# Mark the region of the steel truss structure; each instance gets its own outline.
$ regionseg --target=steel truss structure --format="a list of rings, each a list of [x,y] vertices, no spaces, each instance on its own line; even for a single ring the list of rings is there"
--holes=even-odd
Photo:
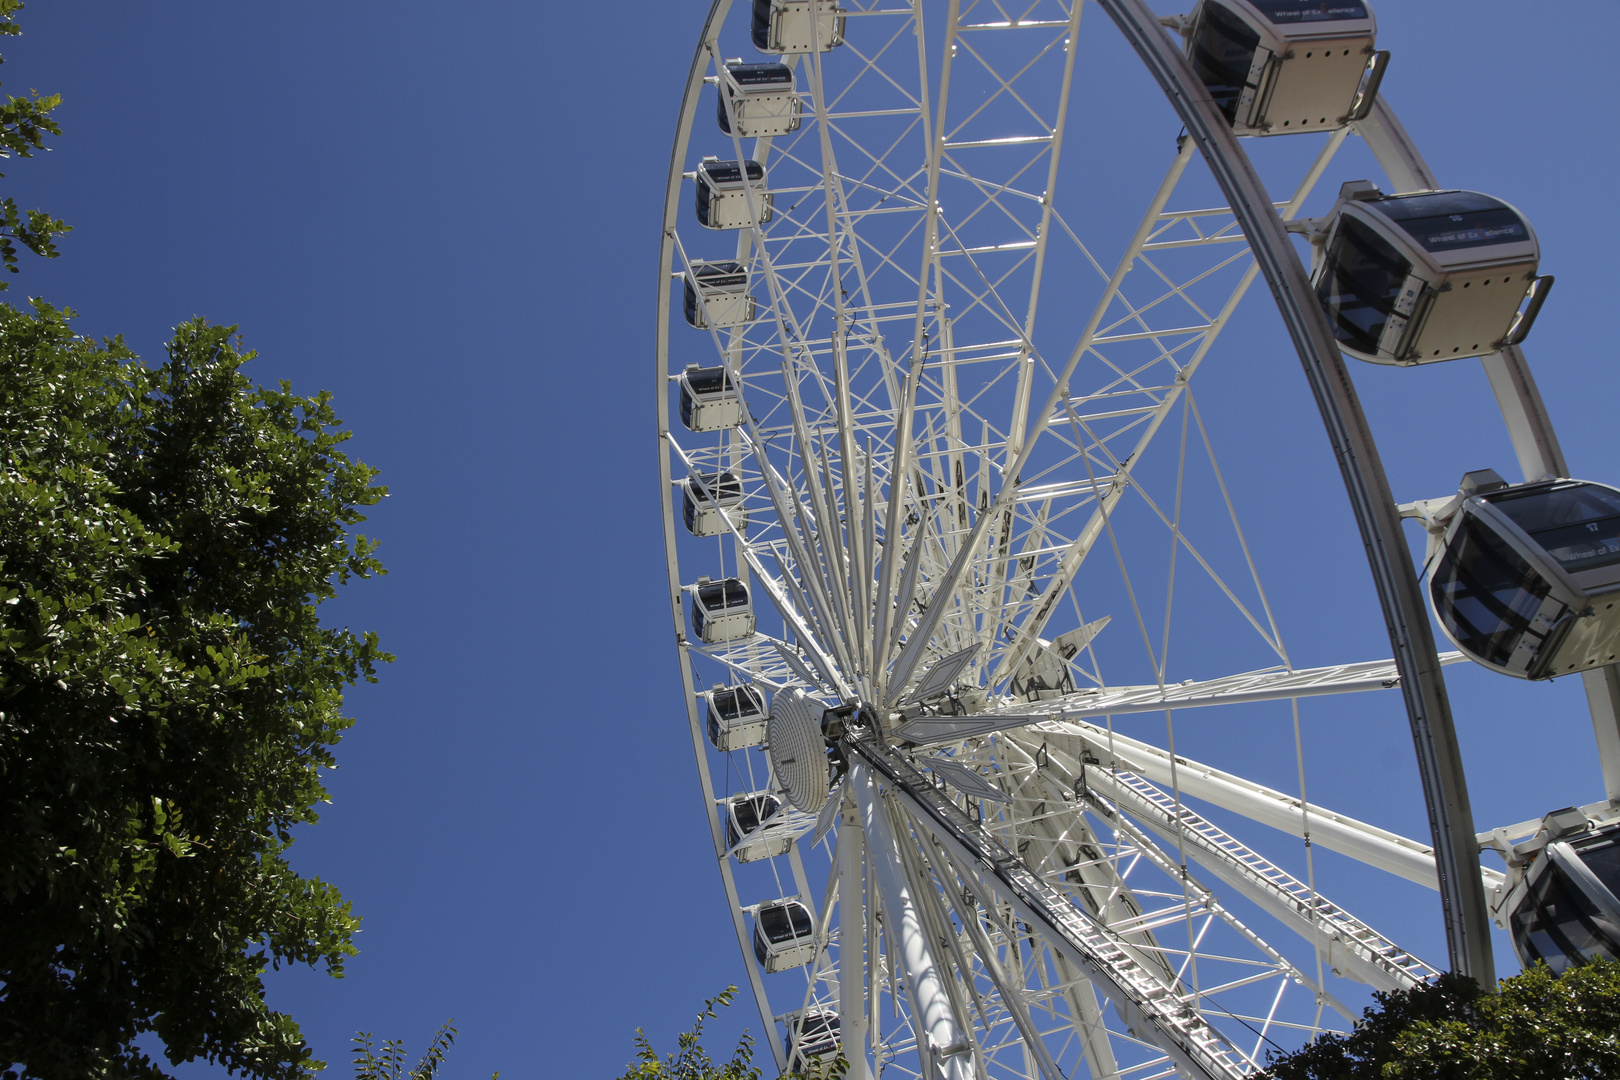
[[[1283,225],[1298,218],[1352,129],[1305,137],[1315,154],[1266,174],[1263,208],[1237,206],[1233,184],[1261,182],[1236,144],[1190,124],[1178,39],[1134,0],[799,0],[801,26],[841,24],[838,43],[779,57],[793,70],[798,122],[788,133],[748,139],[724,80],[728,58],[760,59],[749,37],[756,4],[715,0],[686,85],[667,190],[658,305],[657,389],[668,594],[698,772],[727,903],[778,1067],[797,1060],[801,1018],[836,1013],[852,1076],[1241,1078],[1264,1064],[1265,1051],[1350,1024],[1335,979],[1393,990],[1435,977],[1435,969],[1315,888],[1312,843],[1415,882],[1479,897],[1502,876],[1480,869],[1464,792],[1445,790],[1449,718],[1427,621],[1408,656],[1299,669],[1290,660],[1195,388],[1243,356],[1214,349],[1257,277],[1302,272]],[[1297,740],[1300,699],[1395,689],[1438,727],[1434,799],[1465,842],[1450,854],[1176,753],[1178,711],[1291,703]],[[779,788],[763,746],[715,749],[702,691],[741,684],[856,710],[833,750],[838,781],[819,817],[785,809],[764,826],[794,839],[782,854],[741,863],[724,814],[731,796]],[[793,896],[814,910],[813,960],[775,975],[756,962],[751,914],[760,902]],[[1558,451],[1517,349],[1486,360],[1521,455]],[[722,369],[744,402],[734,426],[692,431],[673,412],[674,383],[689,365]],[[1138,83],[1108,87],[1164,128],[1151,153],[1118,136],[1121,108],[1080,107],[1100,60],[1134,52],[1149,61]],[[760,163],[758,180],[739,169],[743,228],[706,230],[690,216],[702,156]],[[752,319],[682,319],[681,300],[701,265],[722,259],[747,272]],[[754,631],[705,642],[690,621],[699,576],[746,586]],[[1383,103],[1355,126],[1399,185],[1433,180]],[[716,509],[717,535],[695,536],[681,524],[681,496],[729,473],[741,496]],[[1255,833],[1303,836],[1304,876],[1280,866]],[[1164,721],[1162,745],[1131,724],[1139,713]],[[1222,646],[1204,657],[1187,629]],[[1372,453],[1369,503],[1384,482]]]

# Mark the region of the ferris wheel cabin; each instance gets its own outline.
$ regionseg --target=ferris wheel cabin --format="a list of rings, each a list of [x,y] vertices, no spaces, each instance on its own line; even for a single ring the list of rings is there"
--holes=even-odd
[[[720,130],[727,135],[732,133],[731,119],[735,116],[738,136],[745,138],[785,136],[799,127],[802,107],[796,89],[794,71],[782,62],[747,64],[732,59],[723,66],[719,81],[718,120]]]
[[[1549,815],[1544,824],[1550,838],[1507,899],[1513,910],[1508,920],[1516,953],[1525,967],[1544,960],[1554,973],[1599,959],[1620,960],[1620,824],[1593,830],[1582,812],[1572,808]]]
[[[1261,136],[1336,129],[1365,116],[1374,105],[1389,53],[1374,51],[1376,20],[1367,4],[1351,0],[1202,0],[1193,13],[1187,53],[1195,72],[1238,135]]]
[[[788,1032],[784,1041],[789,1057],[789,1069],[803,1071],[812,1063],[836,1054],[841,1044],[841,1021],[838,1013],[828,1009],[812,1009],[787,1023]]]
[[[743,325],[753,320],[756,312],[754,299],[749,293],[749,276],[745,267],[734,261],[692,262],[690,271],[685,274],[684,312],[687,323],[697,329],[726,328]]]
[[[809,908],[799,900],[781,900],[763,904],[756,910],[753,943],[755,956],[769,974],[804,966],[813,959],[816,949],[814,918]]]
[[[725,535],[732,527],[741,532],[746,530],[748,523],[747,511],[743,505],[744,493],[740,480],[731,472],[700,473],[681,482],[683,494],[683,520],[689,532],[698,537]]]
[[[1467,656],[1499,672],[1526,679],[1543,679],[1614,663],[1620,655],[1620,490],[1595,483],[1565,479],[1509,486],[1488,469],[1465,477],[1462,501],[1449,522],[1430,579],[1430,598],[1443,631]]]
[[[752,636],[755,631],[755,620],[746,584],[736,577],[715,581],[707,577],[700,577],[696,584],[687,588],[693,602],[692,622],[695,635],[705,644],[717,644]]]
[[[707,729],[710,741],[719,751],[728,752],[762,744],[765,738],[768,722],[765,702],[759,690],[747,683],[709,691],[704,696],[707,703]]]
[[[708,432],[737,427],[742,423],[744,415],[742,398],[725,369],[719,366],[706,368],[690,363],[678,378],[680,389],[680,414],[682,422],[688,429],[698,432]]]
[[[726,828],[727,844],[738,862],[746,863],[785,854],[793,844],[791,832],[781,827],[775,819],[782,804],[776,796],[767,791],[731,797],[726,804]]]
[[[844,43],[845,13],[833,0],[815,0],[812,14],[812,0],[753,0],[751,34],[754,46],[762,52],[789,54],[810,53],[813,49],[824,52]]]
[[[1367,181],[1344,184],[1314,278],[1315,289],[1344,352],[1374,363],[1410,365],[1488,354],[1525,339],[1554,279],[1536,276],[1540,250],[1530,223],[1510,205],[1474,191],[1441,191],[1385,196]]]
[[[755,223],[750,206],[750,200],[759,215],[757,223],[762,224],[770,220],[773,213],[772,195],[765,190],[766,178],[764,169],[757,161],[749,160],[742,163],[705,158],[697,171],[696,198],[696,217],[703,227],[715,230],[742,229]]]

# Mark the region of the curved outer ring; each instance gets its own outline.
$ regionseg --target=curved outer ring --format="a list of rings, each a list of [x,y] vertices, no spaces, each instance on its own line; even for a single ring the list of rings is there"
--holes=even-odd
[[[684,91],[671,155],[661,231],[657,287],[655,366],[658,429],[659,491],[672,623],[692,743],[700,779],[700,788],[726,901],[765,1037],[779,1071],[786,1071],[788,1064],[784,1048],[776,1037],[775,1018],[771,1014],[758,965],[753,962],[750,935],[743,916],[730,860],[725,857],[726,847],[722,821],[711,794],[713,789],[705,746],[706,738],[698,709],[690,653],[683,647],[686,637],[676,546],[675,518],[669,448],[668,335],[671,300],[670,275],[673,267],[675,227],[679,209],[684,158],[704,81],[708,49],[713,46],[733,0],[714,0],[696,50]]]
[[[1158,82],[1200,149],[1238,219],[1278,305],[1315,397],[1360,529],[1398,667],[1430,816],[1452,970],[1490,978],[1494,971],[1472,814],[1446,691],[1417,573],[1407,553],[1399,516],[1374,441],[1344,361],[1288,237],[1246,155],[1201,83],[1143,0],[1096,0],[1123,32]],[[746,960],[751,949],[712,791],[703,730],[695,697],[681,599],[669,452],[668,336],[675,234],[686,149],[701,94],[708,57],[733,0],[714,0],[685,86],[668,175],[658,268],[655,358],[660,490],[671,612],[691,734],[711,836],[737,938]],[[1521,350],[1513,346],[1484,361],[1525,474],[1565,473],[1561,451]],[[1403,189],[1434,187],[1436,181],[1381,98],[1369,120],[1357,125],[1393,181]],[[744,963],[777,1066],[786,1067],[756,964]]]
[[[1275,299],[1315,397],[1360,530],[1401,681],[1431,825],[1452,970],[1486,980],[1494,976],[1487,910],[1479,873],[1474,825],[1446,689],[1416,570],[1406,549],[1399,513],[1342,354],[1270,198],[1239,143],[1180,50],[1174,47],[1143,0],[1099,0],[1162,87],[1198,146],[1238,220]]]

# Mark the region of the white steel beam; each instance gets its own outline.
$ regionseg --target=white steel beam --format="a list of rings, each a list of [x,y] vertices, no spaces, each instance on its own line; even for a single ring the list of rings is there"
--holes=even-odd
[[[1305,836],[1307,809],[1294,797],[1177,754],[1173,781],[1170,753],[1148,744],[1082,721],[1053,721],[1030,727],[1030,738],[1044,737],[1054,744],[1067,737],[1082,745],[1059,746],[1071,758],[1085,762],[1084,779],[1088,784],[1093,775],[1118,770],[1137,773],[1158,784],[1174,784],[1185,794],[1296,836]],[[1430,888],[1438,888],[1432,847],[1312,803],[1308,808],[1311,842]],[[1492,887],[1504,878],[1500,871],[1479,867],[1483,887]]]
[[[977,881],[1011,907],[1052,949],[1059,951],[1091,980],[1102,983],[1129,1028],[1167,1053],[1185,1075],[1196,1080],[1245,1080],[1253,1070],[1246,1059],[1185,1002],[1177,987],[1165,984],[1156,974],[1136,962],[1114,933],[1089,918],[1020,861],[992,834],[929,784],[903,757],[870,737],[854,739],[850,747],[870,768],[868,783],[880,775],[917,824],[931,832],[961,870],[974,873]]]
[[[1440,973],[1282,869],[1134,773],[1096,770],[1087,774],[1085,785],[1074,785],[1066,797],[1089,803],[1105,815],[1112,809],[1096,800],[1099,795],[1190,855],[1200,865],[1311,943],[1334,972],[1387,992],[1404,989],[1437,978]],[[1046,758],[1063,775],[1066,787],[1080,775],[1080,763],[1049,749]],[[1027,752],[1034,750],[1026,740],[1022,745]]]
[[[857,762],[851,768],[851,789],[857,801],[884,913],[885,935],[890,944],[890,958],[902,967],[919,1049],[925,1061],[932,1056],[946,1080],[973,1080],[971,1045],[957,1024],[945,990],[941,968],[933,956],[909,883],[902,869],[902,857],[873,771]]]
[[[1113,715],[1260,702],[1387,689],[1400,685],[1394,660],[1383,660],[1289,671],[1272,669],[1178,684],[1125,686],[1074,691],[1053,700],[1031,703],[1018,703],[966,717],[918,717],[895,729],[896,735],[918,745],[942,743],[1052,720],[1086,720]],[[1458,663],[1467,658],[1453,651],[1440,657],[1443,664]]]

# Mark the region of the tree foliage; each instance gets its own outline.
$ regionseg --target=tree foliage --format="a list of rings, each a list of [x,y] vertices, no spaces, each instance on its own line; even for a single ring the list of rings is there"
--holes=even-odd
[[[1447,974],[1434,985],[1423,985],[1408,991],[1375,995],[1377,1005],[1366,1009],[1362,1023],[1350,1034],[1325,1036],[1299,1051],[1273,1058],[1263,1076],[1284,1080],[1606,1080],[1620,1076],[1620,963],[1601,962],[1554,975],[1543,963],[1500,983],[1496,994],[1483,993],[1473,979]]]
[[[321,626],[316,610],[343,582],[383,572],[370,541],[349,531],[385,493],[368,467],[338,449],[347,438],[325,394],[310,398],[254,385],[241,369],[254,355],[233,342],[234,329],[194,320],[177,328],[164,363],[145,365],[117,338],[97,343],[74,334],[67,313],[36,300],[31,313],[0,305],[0,789],[0,1073],[47,1079],[167,1075],[134,1044],[146,1032],[160,1036],[170,1063],[202,1057],[248,1076],[291,1080],[318,1067],[292,1018],[267,1008],[261,978],[267,966],[321,964],[340,977],[358,920],[334,887],[294,873],[285,859],[295,825],[315,821],[332,748],[351,721],[342,714],[342,691],[388,659],[373,634]]]
[[[634,1039],[637,1053],[620,1080],[759,1080],[763,1071],[753,1064],[754,1038],[745,1030],[728,1061],[716,1065],[702,1045],[702,1032],[706,1020],[716,1018],[715,1005],[729,1006],[735,998],[738,988],[730,986],[715,997],[705,1001],[692,1029],[677,1036],[677,1050],[661,1058],[641,1029],[637,1029]],[[847,1073],[847,1061],[841,1053],[831,1059],[814,1062],[806,1071],[783,1073],[784,1080],[839,1080]]]
[[[61,103],[60,94],[43,96],[32,90],[29,97],[23,98],[8,95],[0,108],[0,157],[33,157],[33,151],[44,149],[45,135],[60,135],[62,131],[50,115]],[[18,244],[43,257],[57,258],[56,236],[72,231],[72,227],[40,210],[20,211],[13,198],[0,199],[0,262],[12,273],[18,273]],[[0,36],[18,36],[22,31],[11,17],[25,6],[21,0],[0,0]],[[0,291],[8,288],[9,283],[0,280]]]
[[[436,1080],[439,1070],[443,1065],[457,1033],[452,1021],[447,1021],[431,1040],[428,1049],[415,1067],[406,1072],[403,1042],[399,1040],[386,1040],[380,1049],[374,1047],[372,1033],[358,1032],[352,1041],[355,1045],[353,1060],[356,1080]],[[492,1074],[492,1080],[498,1080],[499,1072]]]

